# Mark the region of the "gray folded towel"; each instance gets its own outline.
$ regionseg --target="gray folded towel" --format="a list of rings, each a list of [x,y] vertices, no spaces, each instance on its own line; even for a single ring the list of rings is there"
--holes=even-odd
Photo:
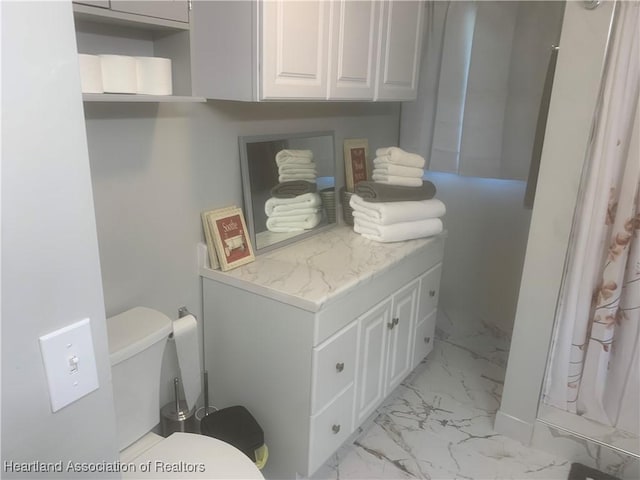
[[[317,190],[317,186],[315,183],[311,183],[304,180],[293,180],[289,181],[281,182],[271,189],[271,195],[276,198],[291,198],[308,193],[315,193]]]
[[[355,186],[355,193],[367,202],[382,202],[413,201],[428,200],[434,197],[436,192],[436,187],[431,181],[423,181],[422,186],[415,187],[403,186],[379,183],[371,181],[360,181]]]

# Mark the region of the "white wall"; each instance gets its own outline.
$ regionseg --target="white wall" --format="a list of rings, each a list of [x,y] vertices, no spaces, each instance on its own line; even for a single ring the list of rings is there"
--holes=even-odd
[[[3,478],[13,476],[4,471],[5,462],[52,462],[63,461],[92,462],[115,461],[117,457],[115,422],[107,347],[105,318],[94,213],[71,8],[68,2],[4,2],[0,4],[2,15],[2,368],[2,410],[1,425]],[[38,341],[40,336],[86,317],[90,318],[100,388],[57,412],[51,413],[47,384]],[[89,473],[77,473],[76,478],[90,478]],[[64,471],[61,478],[73,478],[74,474]],[[33,478],[39,475],[32,473],[22,477]]]
[[[448,233],[445,249],[444,265],[441,282],[440,306],[452,321],[470,319],[479,324],[483,322],[506,333],[511,333],[512,329],[530,219],[530,211],[523,207],[525,183],[521,181],[467,177],[445,173],[427,172],[426,177],[437,186],[436,196],[446,204],[447,212],[443,220]]]
[[[438,197],[447,204],[447,213],[444,219],[445,227],[448,231],[441,288],[440,305],[452,318],[463,316],[498,327],[505,332],[511,332],[513,323],[531,213],[523,207],[525,184],[519,181],[476,178],[428,171],[426,177],[435,183]],[[411,152],[430,152],[438,87],[440,55],[447,2],[433,2],[430,7],[431,19],[427,23],[430,27],[423,48],[419,94],[422,98],[417,102],[402,104],[400,146]]]
[[[368,137],[370,149],[397,144],[399,104],[327,103],[248,103],[224,101],[210,101],[206,104],[160,105],[138,104],[85,104],[85,110],[106,310],[109,316],[139,304],[157,309],[175,319],[178,306],[184,305],[201,319],[201,290],[196,259],[196,244],[203,240],[200,211],[232,204],[242,205],[238,136],[277,133],[334,130],[338,158],[337,185],[343,185],[342,143],[345,137]],[[171,378],[176,375],[175,352],[170,345],[165,354],[162,389],[162,403],[169,402],[173,391]]]
[[[567,2],[564,17],[559,52],[530,230],[501,407],[497,415],[495,429],[527,443],[530,441],[537,410],[550,341],[573,215],[596,104],[614,2],[603,2],[596,10],[586,10],[580,2]]]

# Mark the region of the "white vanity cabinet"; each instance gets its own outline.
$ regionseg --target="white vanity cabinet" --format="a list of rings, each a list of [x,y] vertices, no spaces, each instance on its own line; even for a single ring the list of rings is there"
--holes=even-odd
[[[287,0],[244,2],[194,2],[192,18],[192,44],[194,93],[209,98],[250,101],[271,100],[379,100],[395,101],[414,100],[416,96],[425,7],[423,2],[392,0],[333,1],[317,0],[293,1]]]
[[[416,336],[433,338],[435,318],[439,277],[444,248],[444,236],[390,244],[372,242],[356,234],[348,227],[340,226],[257,257],[256,261],[227,272],[200,269],[203,279],[205,362],[209,375],[210,399],[217,408],[238,404],[246,406],[263,428],[270,455],[264,472],[267,478],[292,478],[312,475],[367,418],[424,357],[424,349]]]

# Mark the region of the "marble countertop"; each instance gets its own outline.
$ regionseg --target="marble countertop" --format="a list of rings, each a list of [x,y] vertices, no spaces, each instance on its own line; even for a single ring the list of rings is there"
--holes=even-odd
[[[381,243],[369,240],[356,233],[348,226],[338,226],[303,240],[258,256],[254,262],[226,272],[201,267],[200,274],[204,277],[250,291],[313,312],[321,310],[327,303],[343,295],[355,286],[381,274],[396,264],[400,260],[413,254],[443,236],[447,236],[445,231],[437,237],[424,238],[402,242],[390,243]]]

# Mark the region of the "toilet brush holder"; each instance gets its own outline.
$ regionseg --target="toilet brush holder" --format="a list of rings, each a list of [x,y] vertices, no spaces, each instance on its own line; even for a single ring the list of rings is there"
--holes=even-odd
[[[175,432],[199,433],[199,426],[195,414],[195,407],[189,410],[185,401],[179,399],[179,381],[176,377],[174,380],[174,401],[163,406],[160,411],[161,417],[161,426],[162,434],[165,438]]]

